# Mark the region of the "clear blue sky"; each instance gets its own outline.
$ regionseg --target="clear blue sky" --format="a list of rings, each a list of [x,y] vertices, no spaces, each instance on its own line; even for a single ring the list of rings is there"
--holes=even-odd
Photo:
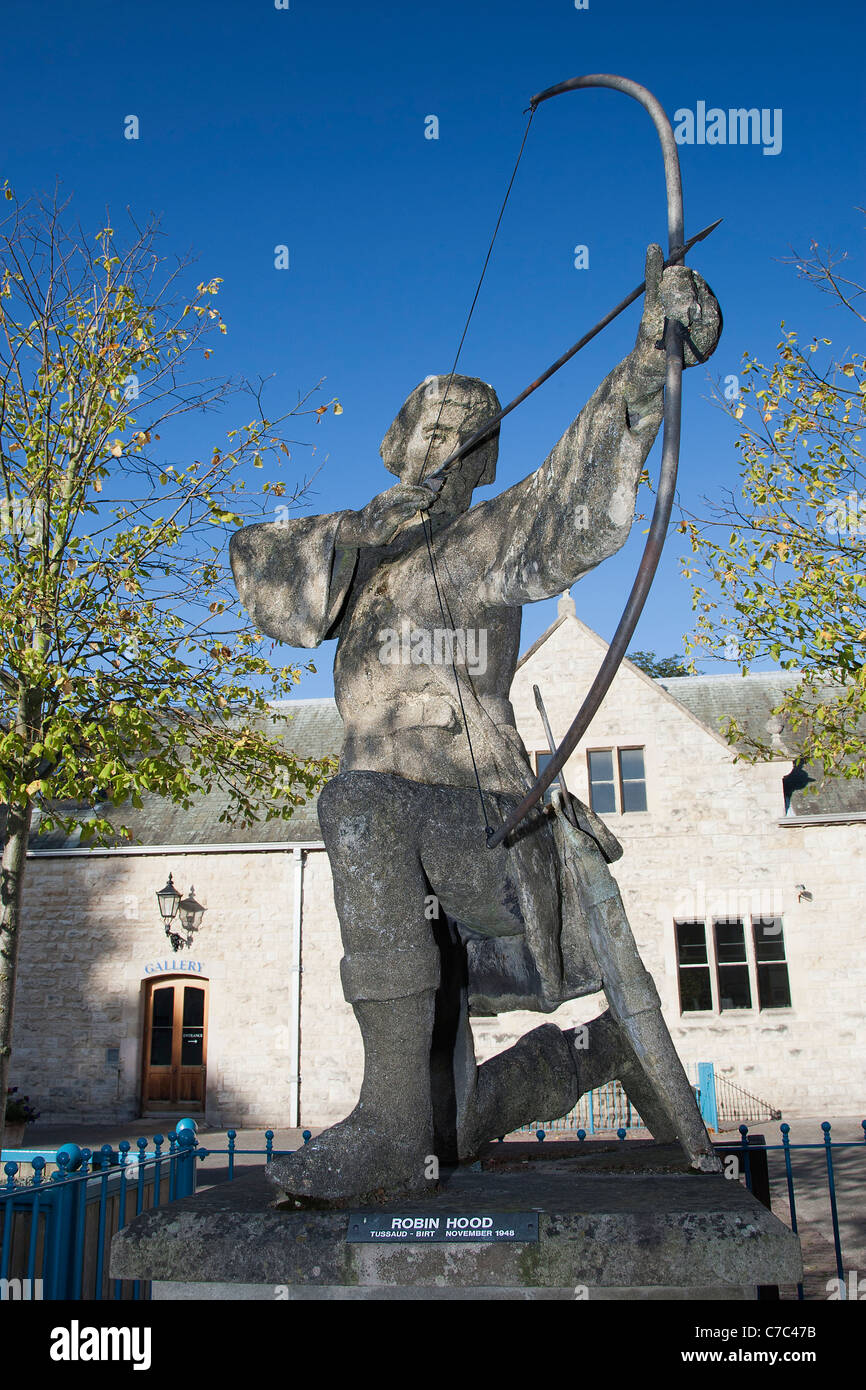
[[[196,250],[202,279],[223,276],[222,310],[230,329],[211,365],[227,373],[276,374],[274,397],[286,403],[324,376],[345,412],[318,427],[315,512],[360,506],[393,481],[378,457],[379,440],[408,391],[427,374],[448,371],[520,139],[531,94],[579,73],[613,70],[648,85],[672,116],[679,107],[756,107],[782,111],[782,149],[774,156],[753,145],[681,145],[687,235],[721,215],[725,223],[692,257],[723,303],[726,333],[711,366],[717,377],[737,371],[744,350],[770,356],[783,318],[802,332],[851,341],[850,323],[777,259],[817,241],[850,250],[855,267],[863,265],[862,164],[864,19],[860,0],[686,3],[682,0],[591,0],[584,11],[567,0],[444,0],[434,4],[299,0],[279,11],[271,0],[82,1],[46,6],[7,0],[3,20],[2,173],[22,196],[62,182],[83,225],[97,227],[107,204],[119,226],[123,207],[162,215],[166,250]],[[570,94],[539,108],[459,368],[492,382],[507,401],[642,278],[645,245],[665,236],[662,166],[651,121],[635,103],[609,91]],[[536,468],[593,389],[634,342],[636,306],[505,423],[496,490]],[[736,478],[731,424],[706,400],[708,385],[697,367],[687,375],[680,495],[690,504]],[[633,645],[665,654],[679,649],[691,615],[689,588],[678,574],[679,537],[673,535]],[[622,552],[574,589],[580,615],[607,638],[612,634],[643,544],[637,533]],[[333,644],[325,644],[299,695],[330,693]],[[553,619],[554,601],[524,610],[524,648]],[[189,445],[197,453],[215,441],[212,422],[200,421]],[[274,269],[274,246],[290,247],[290,270]],[[589,270],[573,268],[574,245],[589,246]],[[128,114],[140,118],[140,139],[122,138]],[[439,118],[439,140],[423,138],[428,115]]]

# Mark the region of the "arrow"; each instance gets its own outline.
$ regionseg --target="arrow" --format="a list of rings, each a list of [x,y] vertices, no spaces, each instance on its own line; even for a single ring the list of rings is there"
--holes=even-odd
[[[557,749],[552,730],[538,685],[534,684],[533,689],[536,705],[542,720],[552,757],[556,755]],[[577,828],[576,822],[569,792],[565,781],[564,772],[560,770],[558,780],[563,795],[562,800],[562,807],[568,821]]]

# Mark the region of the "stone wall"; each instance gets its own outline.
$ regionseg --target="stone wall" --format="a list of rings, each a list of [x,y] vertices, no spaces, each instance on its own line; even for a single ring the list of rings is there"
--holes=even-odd
[[[125,1120],[139,1114],[144,990],[157,962],[186,967],[198,961],[210,987],[206,1115],[215,1123],[263,1124],[287,1117],[289,1104],[290,993],[293,857],[289,852],[200,854],[172,853],[29,858],[13,1043],[12,1083],[29,1093],[47,1121]],[[183,893],[194,883],[198,900],[208,907],[200,935],[191,948],[173,956],[162,927],[155,894],[171,873]],[[106,1062],[106,1051],[119,1049],[119,1064]]]

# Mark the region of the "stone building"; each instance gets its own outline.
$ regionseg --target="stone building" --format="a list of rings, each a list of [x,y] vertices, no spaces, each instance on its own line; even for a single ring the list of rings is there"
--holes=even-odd
[[[219,1125],[320,1126],[346,1114],[356,1099],[362,1071],[361,1037],[339,982],[340,940],[327,860],[312,803],[293,816],[240,833],[219,819],[224,806],[215,792],[188,811],[154,799],[121,815],[136,835],[134,845],[90,851],[59,835],[35,836],[30,855],[11,1076],[50,1120],[104,1121],[197,1112]],[[626,660],[566,772],[569,788],[603,814],[626,850],[615,871],[643,959],[654,976],[674,1042],[688,1067],[703,1062],[790,1117],[862,1111],[866,981],[859,911],[866,887],[862,842],[866,789],[862,782],[836,782],[805,795],[789,739],[769,718],[789,676],[779,674],[651,679]],[[521,736],[540,766],[548,752],[531,687],[540,685],[556,737],[562,737],[604,654],[604,642],[577,618],[571,598],[562,597],[556,622],[524,653],[510,693]],[[332,699],[291,701],[288,740],[301,757],[339,753],[343,729]],[[190,949],[168,950],[155,895],[169,876],[207,908]],[[738,761],[718,730],[721,718],[733,713],[742,728],[772,733],[779,760],[754,766]],[[544,1019],[537,1014],[514,1013],[474,1021],[479,1059],[488,1058]],[[605,1008],[599,996],[567,1003],[549,1017],[565,1026],[583,1022]]]

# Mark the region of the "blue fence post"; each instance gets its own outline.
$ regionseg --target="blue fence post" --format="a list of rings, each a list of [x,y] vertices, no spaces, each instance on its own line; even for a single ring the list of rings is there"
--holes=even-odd
[[[103,1284],[104,1254],[107,1207],[107,1186],[113,1151],[110,1144],[106,1143],[100,1149],[100,1186],[97,1243],[97,1256],[94,1299],[101,1301],[103,1296],[102,1288]]]
[[[33,1173],[32,1184],[35,1194],[31,1218],[31,1228],[27,1267],[27,1277],[32,1281],[35,1276],[36,1247],[38,1228],[43,1176],[43,1171],[46,1165],[43,1156],[36,1156],[32,1163]],[[45,1264],[45,1253],[43,1253],[43,1268]],[[48,1224],[46,1220],[46,1237]]]
[[[741,1147],[746,1185],[750,1192],[752,1189],[752,1179],[750,1157],[748,1141],[748,1126],[742,1124],[738,1127],[741,1138]]]
[[[844,1273],[839,1228],[830,1134],[831,1128],[830,1122],[824,1121],[821,1126],[824,1136],[824,1140],[829,1191],[837,1272],[840,1283],[840,1297],[846,1297],[844,1278]],[[854,1293],[855,1299],[858,1293],[855,1289]]]
[[[3,1200],[4,1224],[2,1247],[0,1247],[0,1278],[8,1278],[11,1244],[12,1226],[14,1214],[13,1202],[11,1195]],[[13,1161],[8,1161],[3,1165],[6,1176],[5,1189],[11,1194],[16,1188],[16,1176],[19,1165]]]
[[[162,1175],[162,1146],[164,1142],[164,1137],[161,1133],[154,1136],[154,1149],[155,1153],[153,1207],[157,1208],[160,1204],[161,1179]]]
[[[714,1064],[701,1062],[698,1066],[699,1105],[702,1117],[707,1128],[717,1132],[719,1127],[714,1068]]]
[[[169,1183],[168,1202],[173,1201],[176,1195],[176,1163],[177,1136],[176,1131],[172,1130],[168,1136],[169,1146]]]
[[[75,1213],[75,1234],[71,1257],[71,1283],[73,1300],[80,1300],[82,1296],[84,1265],[84,1251],[85,1229],[88,1182],[87,1177],[91,1150],[84,1148],[81,1152],[81,1165],[82,1179],[73,1183],[70,1195]]]
[[[118,1144],[119,1156],[119,1170],[118,1221],[116,1231],[122,1230],[126,1223],[127,1189],[127,1163],[130,1147],[129,1141],[123,1140]],[[121,1279],[114,1279],[113,1284],[113,1300],[120,1300],[122,1292],[122,1283]]]
[[[228,1150],[228,1177],[229,1181],[233,1180],[234,1174],[234,1161],[236,1134],[234,1129],[227,1130]]]
[[[56,1168],[50,1179],[48,1189],[53,1195],[50,1208],[46,1211],[46,1222],[43,1247],[43,1297],[53,1300],[65,1297],[68,1293],[64,1276],[69,1263],[68,1254],[66,1193],[58,1194],[59,1185],[65,1181],[69,1171],[71,1145],[66,1145],[55,1153]]]
[[[798,1230],[792,1168],[789,1135],[791,1126],[787,1123],[781,1123],[780,1130],[782,1135],[789,1205],[792,1226],[792,1230],[796,1235]],[[804,1287],[801,1282],[797,1287],[799,1301],[804,1301]]]
[[[135,1214],[139,1215],[143,1209],[145,1166],[144,1166],[148,1141],[144,1135],[137,1139],[138,1159],[136,1201]],[[140,1280],[133,1280],[133,1300],[140,1301],[142,1296]]]
[[[137,1161],[138,1163],[136,1205],[136,1215],[140,1214],[143,1208],[144,1181],[145,1173],[144,1163],[146,1155],[147,1143],[147,1138],[143,1136],[138,1138],[136,1142],[139,1151]]]
[[[177,1160],[178,1166],[177,1179],[175,1187],[175,1197],[179,1198],[191,1196],[195,1189],[196,1140],[194,1131],[187,1129],[182,1129],[177,1134],[177,1144],[179,1151]]]
[[[269,1129],[265,1131],[266,1149],[266,1161],[269,1165],[272,1161],[273,1155],[273,1150],[274,1132]]]

